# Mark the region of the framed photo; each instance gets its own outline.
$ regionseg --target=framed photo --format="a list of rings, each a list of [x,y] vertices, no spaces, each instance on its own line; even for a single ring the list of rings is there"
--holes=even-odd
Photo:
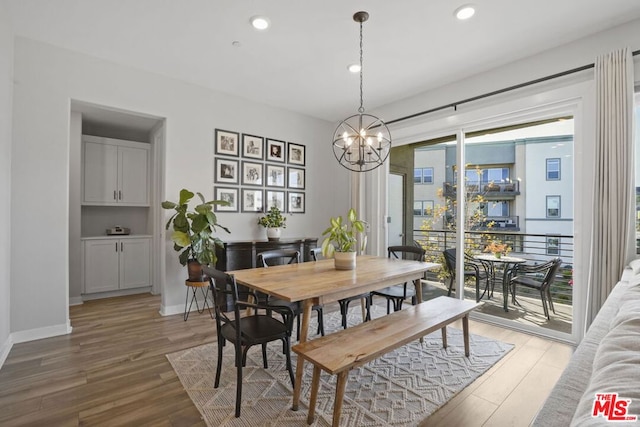
[[[214,192],[216,200],[223,200],[229,202],[229,206],[214,205],[215,212],[238,212],[238,189],[236,188],[216,187]]]
[[[288,180],[287,182],[288,188],[301,189],[305,189],[305,170],[303,169],[288,167]]]
[[[266,142],[267,147],[266,158],[269,161],[280,162],[285,163],[285,142],[277,140],[267,139],[267,144]]]
[[[215,158],[215,171],[214,182],[221,183],[238,184],[238,178],[239,174],[238,167],[238,160],[234,160],[221,158]]]
[[[287,192],[288,210],[289,213],[305,213],[305,193],[301,192]]]
[[[286,212],[285,197],[285,191],[278,191],[266,190],[265,195],[266,193],[264,206],[265,212],[270,210],[274,205],[283,212]]]
[[[235,132],[218,129],[215,129],[215,154],[227,155],[232,156],[238,157],[239,149],[239,133]]]
[[[305,146],[303,145],[293,143],[289,142],[288,145],[288,163],[303,166],[305,166]]]
[[[260,159],[261,161],[264,157],[264,138],[257,136],[242,134],[242,156],[246,158]]]
[[[242,189],[242,212],[263,212],[263,190]]]
[[[285,187],[285,167],[283,166],[274,165],[266,164],[266,186],[277,187]]]
[[[242,161],[242,185],[263,186],[263,164],[254,162]]]

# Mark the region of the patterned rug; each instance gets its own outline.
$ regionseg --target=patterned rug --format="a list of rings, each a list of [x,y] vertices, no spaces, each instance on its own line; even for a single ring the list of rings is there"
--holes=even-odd
[[[364,366],[350,372],[342,410],[341,426],[416,426],[486,371],[512,349],[513,345],[476,335],[470,334],[471,357],[465,358],[462,331],[448,327],[448,348],[443,350],[440,331],[425,337],[424,342],[412,342]],[[243,371],[242,410],[240,419],[234,416],[236,387],[233,346],[229,345],[225,347],[220,387],[213,389],[217,354],[217,343],[208,344],[167,355],[183,386],[209,426],[305,426],[310,392],[312,366],[306,362],[299,412],[291,411],[292,387],[286,370],[281,342],[273,342],[268,347],[268,369],[262,369],[261,347],[257,346],[249,350],[247,364]],[[323,372],[317,402],[316,418],[313,426],[331,426],[336,377]],[[324,313],[325,327],[328,333],[340,329],[340,314]],[[359,323],[359,309],[350,312],[349,324]],[[372,307],[372,317],[378,317],[386,313],[382,308]],[[292,352],[293,366],[295,371],[296,354]],[[309,331],[316,331],[313,323]]]

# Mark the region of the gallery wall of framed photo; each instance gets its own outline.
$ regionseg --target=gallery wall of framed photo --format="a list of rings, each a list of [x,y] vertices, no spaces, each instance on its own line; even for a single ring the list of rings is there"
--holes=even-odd
[[[221,129],[215,129],[214,138],[214,199],[229,201],[229,206],[215,206],[215,212],[232,212],[253,213],[266,212],[274,205],[286,213],[305,213],[306,163],[306,155],[305,146],[301,144]]]

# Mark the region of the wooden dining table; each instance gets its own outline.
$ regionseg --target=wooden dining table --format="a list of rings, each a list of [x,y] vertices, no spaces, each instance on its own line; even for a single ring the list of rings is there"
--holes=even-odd
[[[250,288],[290,302],[300,302],[302,306],[302,322],[299,342],[308,341],[308,331],[312,309],[314,305],[331,303],[349,297],[381,289],[389,286],[411,281],[415,284],[417,303],[422,302],[422,289],[421,280],[427,270],[438,268],[441,264],[419,261],[394,259],[382,257],[365,255],[357,257],[356,268],[352,270],[335,270],[333,258],[319,261],[231,271],[226,272],[235,276],[236,282]],[[298,357],[297,363],[292,410],[298,409],[304,366],[304,360]]]

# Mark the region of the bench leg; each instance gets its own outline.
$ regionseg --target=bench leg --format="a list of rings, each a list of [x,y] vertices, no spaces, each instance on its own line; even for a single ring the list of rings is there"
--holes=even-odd
[[[315,414],[316,403],[319,386],[319,383],[321,370],[318,366],[314,366],[312,381],[310,398],[308,414],[307,420],[307,424],[311,425],[313,423]]]
[[[297,362],[293,397],[292,408],[293,411],[298,411],[301,390],[301,386],[304,372],[304,360],[302,357],[298,357]],[[311,300],[304,300],[303,305],[302,319],[301,332],[299,338],[300,343],[306,342],[308,337],[308,333],[309,321],[311,314],[313,303]]]
[[[465,351],[465,357],[469,357],[470,353],[469,336],[469,318],[468,314],[462,318],[463,328],[464,343]]]
[[[345,390],[349,371],[344,371],[337,374],[336,392],[335,397],[332,427],[339,427],[339,423],[340,419],[343,400]]]
[[[445,326],[441,328],[442,334],[443,349],[444,348],[446,349],[448,344],[447,343],[447,339],[446,326]]]

